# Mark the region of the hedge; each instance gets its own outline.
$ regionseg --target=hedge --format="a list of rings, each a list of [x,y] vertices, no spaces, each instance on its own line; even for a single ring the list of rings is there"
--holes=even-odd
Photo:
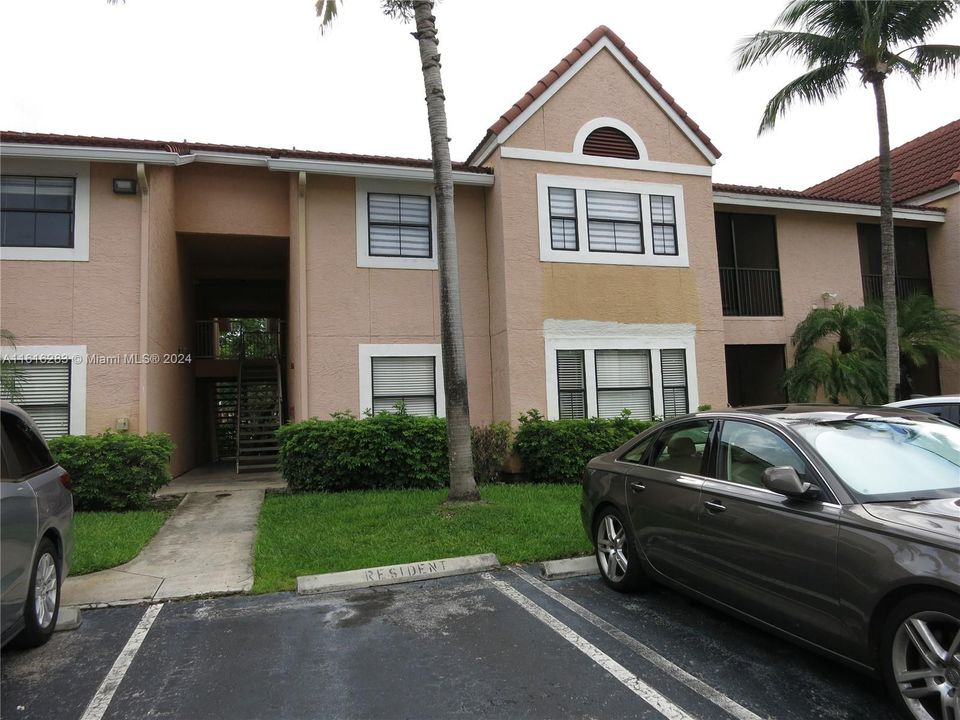
[[[631,420],[627,415],[612,419],[591,418],[587,419],[546,421],[535,409],[520,416],[520,426],[516,434],[514,451],[521,460],[527,481],[537,483],[579,483],[585,467],[589,460],[596,456],[613,450],[644,430],[655,425],[654,421]]]
[[[65,436],[53,439],[48,444],[55,459],[70,475],[75,509],[79,511],[123,511],[144,509],[155,492],[171,480],[169,465],[174,445],[168,435],[160,433],[149,433],[144,436],[108,431],[96,436]]]
[[[332,420],[312,419],[282,426],[277,433],[280,444],[280,470],[291,491],[338,491],[368,489],[441,488],[449,483],[446,422],[443,418],[411,416],[401,412],[396,414],[384,413],[358,419],[345,413],[335,413]],[[472,442],[475,476],[478,482],[495,482],[510,448],[511,432],[509,424],[502,423],[473,429]]]

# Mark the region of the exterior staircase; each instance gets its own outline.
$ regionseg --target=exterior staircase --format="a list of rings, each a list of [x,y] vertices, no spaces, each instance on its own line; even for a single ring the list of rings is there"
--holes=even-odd
[[[274,360],[244,360],[241,364],[237,383],[236,438],[236,462],[237,472],[269,472],[277,469],[279,446],[275,433],[282,423],[282,395],[280,362]]]

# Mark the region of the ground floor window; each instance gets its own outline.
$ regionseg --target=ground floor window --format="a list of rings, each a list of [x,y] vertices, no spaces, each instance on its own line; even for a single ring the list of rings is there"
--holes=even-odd
[[[12,360],[3,360],[2,365],[2,387],[0,395],[5,400],[15,403],[29,414],[44,438],[48,439],[70,434],[70,375],[71,363],[67,361],[43,363]]]
[[[443,388],[440,344],[382,344],[382,345],[359,345],[360,391],[360,412],[397,412],[401,405],[408,414],[423,416],[445,416],[445,409]]]

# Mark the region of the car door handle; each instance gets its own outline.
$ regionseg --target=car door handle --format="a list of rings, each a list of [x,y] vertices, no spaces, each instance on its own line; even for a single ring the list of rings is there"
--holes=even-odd
[[[716,500],[705,501],[704,505],[709,511],[714,512],[722,512],[726,510],[726,508],[720,500]]]
[[[645,485],[639,482],[631,482],[630,485],[631,490],[638,493],[645,490]]]

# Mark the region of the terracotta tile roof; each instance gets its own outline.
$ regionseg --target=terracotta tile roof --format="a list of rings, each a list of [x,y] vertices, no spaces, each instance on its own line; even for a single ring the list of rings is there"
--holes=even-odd
[[[276,158],[319,160],[337,162],[431,168],[432,160],[383,156],[337,153],[303,150],[228,145],[204,143],[163,141],[37,133],[0,131],[0,143],[8,143],[108,148],[170,152],[185,156],[197,152],[210,152],[259,155]],[[480,173],[491,173],[489,169],[453,162],[453,170]]]
[[[951,182],[960,182],[960,119],[908,142],[891,151],[894,202],[906,200],[946,186]],[[879,160],[875,158],[809,188],[803,192],[812,195],[829,194],[840,195],[860,202],[879,203]]]
[[[802,191],[788,190],[780,188],[771,188],[760,186],[751,186],[730,184],[712,183],[713,192],[732,193],[807,200],[817,200],[827,202],[868,204],[877,206],[878,202],[871,202],[853,197],[846,197],[822,193],[814,194],[808,190]],[[942,208],[929,207],[895,202],[896,207],[904,209],[916,209],[942,211]]]
[[[501,115],[489,128],[485,137],[469,156],[471,159],[490,137],[498,134],[504,129],[549,88],[578,60],[590,50],[602,37],[606,37],[642,75],[704,144],[717,159],[721,153],[697,124],[655,78],[650,71],[626,45],[622,39],[608,27],[601,25],[595,29],[516,102]]]

